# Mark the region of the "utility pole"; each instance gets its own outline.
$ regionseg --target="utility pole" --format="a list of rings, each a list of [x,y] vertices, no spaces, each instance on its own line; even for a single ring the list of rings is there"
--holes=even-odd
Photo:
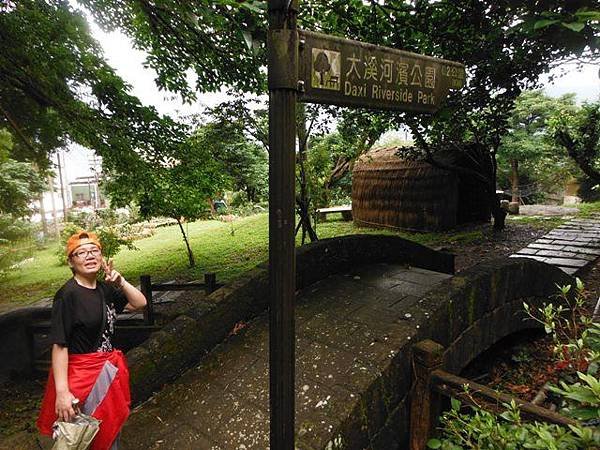
[[[57,240],[60,240],[60,234],[58,224],[56,205],[55,201],[54,192],[55,188],[54,184],[54,180],[52,176],[48,174],[48,183],[50,190],[51,197],[52,215],[53,219],[55,236]]]
[[[59,177],[60,186],[60,190],[63,208],[63,222],[66,222],[67,216],[67,204],[65,199],[65,195],[64,182],[62,172],[62,164],[64,161],[64,157],[62,161],[61,160],[62,152],[59,150],[57,153],[57,165]]]
[[[99,192],[99,187],[98,166],[99,162],[95,153],[89,161],[90,165],[91,165],[91,169],[94,175],[94,180],[95,184],[94,189],[94,209],[97,209],[101,207]]]
[[[268,0],[269,25],[268,48],[269,123],[269,264],[270,308],[269,342],[270,354],[270,449],[275,450],[294,450],[295,384],[295,339],[294,318],[295,284],[295,154],[296,123],[295,119],[298,82],[298,37],[296,19],[298,8],[298,0]]]

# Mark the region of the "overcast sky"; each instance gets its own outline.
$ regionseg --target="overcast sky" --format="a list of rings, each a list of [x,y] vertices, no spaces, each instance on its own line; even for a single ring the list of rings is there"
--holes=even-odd
[[[182,116],[201,112],[204,107],[214,105],[226,98],[223,93],[202,94],[194,104],[183,104],[177,94],[159,91],[154,82],[156,74],[153,70],[143,67],[145,53],[134,49],[129,39],[120,32],[105,33],[89,18],[93,35],[102,45],[106,59],[122,78],[132,86],[132,93],[138,97],[144,104],[155,106],[159,113],[174,116]],[[600,99],[600,80],[598,76],[599,65],[587,65],[579,72],[574,65],[560,67],[555,73],[566,72],[564,76],[558,78],[552,83],[547,82],[548,76],[542,77],[547,95],[558,96],[566,93],[575,92],[580,102],[587,100],[591,101]],[[86,163],[92,157],[91,152],[81,148],[73,147],[69,154],[66,170],[68,181],[72,181],[75,177],[90,174]]]

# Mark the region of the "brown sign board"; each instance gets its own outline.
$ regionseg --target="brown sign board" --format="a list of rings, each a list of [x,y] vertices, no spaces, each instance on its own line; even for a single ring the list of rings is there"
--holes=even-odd
[[[299,96],[299,100],[303,102],[429,113],[437,111],[451,89],[460,89],[465,83],[465,67],[460,63],[389,48],[307,31],[299,30],[300,47],[299,56],[299,80],[303,82],[304,90]]]

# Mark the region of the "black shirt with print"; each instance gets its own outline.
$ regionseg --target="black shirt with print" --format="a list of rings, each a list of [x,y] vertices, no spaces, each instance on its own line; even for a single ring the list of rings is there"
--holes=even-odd
[[[111,338],[114,332],[114,323],[116,319],[116,314],[122,312],[127,302],[123,292],[103,282],[98,281],[95,289],[90,289],[79,285],[73,277],[63,285],[56,293],[53,301],[50,340],[50,344],[57,344],[68,347],[69,353],[78,354],[112,350]],[[103,323],[102,298],[106,306],[106,321],[99,346],[100,329]]]

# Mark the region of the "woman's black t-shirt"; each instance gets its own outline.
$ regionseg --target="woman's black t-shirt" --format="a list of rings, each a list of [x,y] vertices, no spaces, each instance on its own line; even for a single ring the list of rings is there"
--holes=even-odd
[[[52,310],[50,340],[51,344],[57,344],[68,347],[68,352],[78,354],[112,350],[112,337],[117,313],[122,312],[127,302],[123,292],[105,283],[98,281],[95,289],[90,289],[79,285],[73,277],[55,293]],[[99,338],[104,316],[102,309],[103,301],[106,306],[106,318],[105,325],[100,341]]]

